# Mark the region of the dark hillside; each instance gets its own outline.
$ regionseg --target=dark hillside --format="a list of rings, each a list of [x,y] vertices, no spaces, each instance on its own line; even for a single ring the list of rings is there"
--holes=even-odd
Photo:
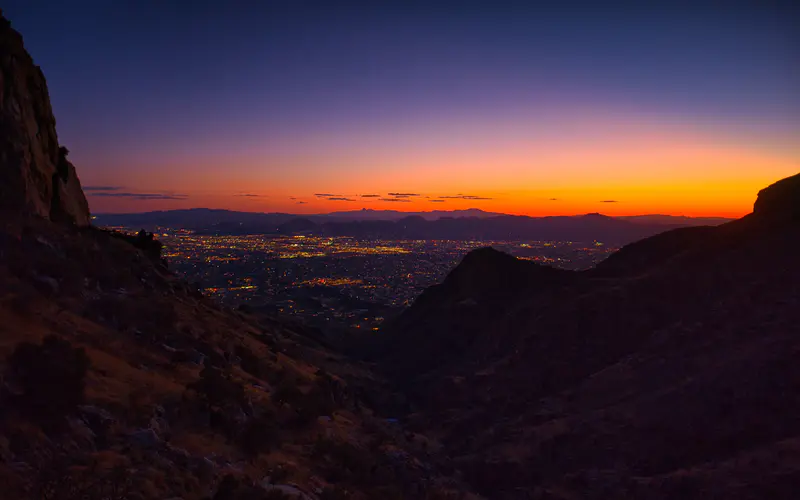
[[[791,498],[800,478],[796,457],[800,454],[800,399],[797,392],[800,375],[793,360],[800,348],[800,227],[794,210],[800,195],[796,175],[761,191],[752,215],[720,226],[678,229],[628,245],[592,271],[574,272],[537,269],[529,274],[509,256],[493,258],[508,272],[487,265],[481,253],[467,256],[442,285],[432,288],[388,330],[384,363],[415,398],[418,426],[437,429],[479,491],[494,498],[540,498],[572,498],[585,495],[594,498],[700,498],[717,495],[727,498]],[[495,300],[485,311],[476,303],[463,308],[466,295]],[[428,344],[436,345],[436,359],[429,357]]]

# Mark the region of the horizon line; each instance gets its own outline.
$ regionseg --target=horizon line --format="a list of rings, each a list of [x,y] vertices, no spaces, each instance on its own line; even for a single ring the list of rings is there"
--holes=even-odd
[[[535,215],[488,211],[478,208],[473,208],[446,210],[408,211],[389,209],[378,209],[366,208],[309,214],[286,212],[273,212],[253,211],[233,210],[225,208],[198,207],[184,208],[135,212],[91,212],[93,218],[101,215],[106,216],[129,215],[141,215],[157,213],[182,212],[197,210],[203,210],[262,215],[291,215],[299,218],[327,216],[339,214],[366,212],[389,212],[403,214],[420,214],[449,213],[475,211],[494,215],[536,218],[559,217],[578,217],[590,215],[599,215],[612,218],[641,217],[668,217],[698,219],[712,219],[735,220],[741,217],[717,215],[694,215],[659,213],[636,213],[624,215],[607,215],[600,212],[594,212],[568,213],[556,215]]]

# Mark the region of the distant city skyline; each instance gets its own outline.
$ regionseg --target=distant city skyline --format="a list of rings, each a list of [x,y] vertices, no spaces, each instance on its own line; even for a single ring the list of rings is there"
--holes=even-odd
[[[538,216],[600,212],[609,215],[662,214],[737,217],[749,212],[758,189],[800,170],[800,41],[798,8],[790,2],[739,2],[722,8],[666,4],[623,8],[612,3],[567,2],[563,7],[542,7],[533,2],[466,2],[457,10],[410,2],[350,3],[345,7],[326,2],[203,2],[121,3],[85,0],[72,3],[11,0],[3,9],[47,78],[61,142],[69,148],[93,212],[136,212],[201,207],[263,212],[318,213],[365,208],[417,211],[477,208],[487,211]]]

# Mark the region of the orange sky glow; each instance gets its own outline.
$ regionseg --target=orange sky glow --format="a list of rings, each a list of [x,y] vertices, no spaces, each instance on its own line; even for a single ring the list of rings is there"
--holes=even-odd
[[[737,143],[736,139],[699,134],[697,130],[663,131],[667,127],[614,122],[605,127],[575,127],[575,133],[557,137],[526,137],[524,131],[512,133],[500,126],[500,134],[480,137],[466,126],[435,129],[438,142],[396,130],[393,142],[388,134],[365,134],[357,141],[334,137],[315,141],[310,137],[304,148],[289,144],[242,145],[239,153],[226,157],[209,155],[199,158],[176,156],[146,160],[147,167],[120,169],[131,173],[123,182],[125,191],[166,193],[180,195],[178,200],[138,200],[89,196],[94,212],[131,212],[158,209],[204,207],[263,212],[318,213],[366,208],[418,211],[478,208],[488,211],[535,216],[580,214],[597,212],[609,215],[659,214],[738,217],[750,212],[758,190],[800,170],[798,150],[788,144]],[[105,184],[102,178],[92,178],[92,185]],[[110,182],[119,183],[119,168]],[[396,198],[388,193],[414,195]]]
[[[145,2],[133,9],[109,1],[107,8],[54,2],[50,9],[29,8],[26,1],[5,13],[25,36],[28,49],[47,77],[48,91],[58,123],[59,143],[67,146],[94,213],[203,208],[306,214],[363,209],[417,211],[477,208],[489,211],[536,216],[599,213],[611,215],[661,214],[736,217],[750,212],[759,189],[800,171],[800,43],[793,10],[762,2],[710,7],[675,3],[619,8],[590,1],[585,8],[537,2],[466,2],[457,9],[444,9],[432,2],[369,2],[371,7],[309,2],[222,2],[207,11]],[[69,30],[62,30],[66,18],[76,19]]]

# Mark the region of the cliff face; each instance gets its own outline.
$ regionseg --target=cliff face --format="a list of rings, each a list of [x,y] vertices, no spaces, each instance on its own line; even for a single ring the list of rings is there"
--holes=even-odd
[[[0,11],[0,209],[16,211],[33,214],[56,221],[85,226],[90,222],[89,208],[74,167],[66,158],[67,150],[59,145],[45,78],[42,72],[25,49],[21,35],[14,30]]]

